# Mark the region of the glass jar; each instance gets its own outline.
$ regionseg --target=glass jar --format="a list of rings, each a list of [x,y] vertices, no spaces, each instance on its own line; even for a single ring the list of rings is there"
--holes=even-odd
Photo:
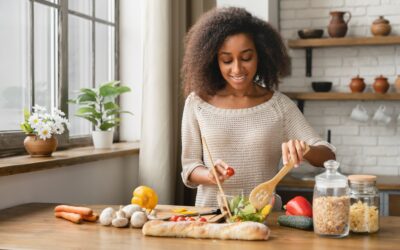
[[[347,177],[341,174],[337,170],[339,167],[339,162],[332,160],[328,160],[324,164],[326,171],[315,178],[315,184],[313,198],[313,220],[314,232],[320,236],[335,237],[346,237],[349,233],[349,217],[350,201]]]
[[[379,231],[379,193],[376,187],[376,176],[370,175],[351,175],[348,177],[350,185],[350,205],[350,231],[357,233],[373,233]]]

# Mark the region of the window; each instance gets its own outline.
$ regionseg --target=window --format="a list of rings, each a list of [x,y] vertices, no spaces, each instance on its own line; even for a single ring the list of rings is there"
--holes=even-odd
[[[67,104],[67,100],[75,97],[78,90],[83,87],[91,88],[118,78],[118,15],[119,0],[0,0],[0,112],[2,119],[0,126],[0,156],[23,151],[23,140],[25,136],[19,129],[19,124],[23,118],[23,108],[31,109],[34,103],[49,108],[57,107],[67,114],[72,126],[68,134],[63,134],[59,141],[60,145],[66,147],[70,145],[89,143],[92,128],[90,123],[73,115],[77,109],[75,105]]]

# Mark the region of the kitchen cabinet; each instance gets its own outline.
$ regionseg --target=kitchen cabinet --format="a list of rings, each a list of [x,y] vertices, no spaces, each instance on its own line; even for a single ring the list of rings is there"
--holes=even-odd
[[[354,37],[332,38],[304,39],[288,40],[288,47],[294,49],[305,49],[306,53],[306,76],[311,78],[312,74],[312,49],[315,48],[333,47],[352,46],[359,46],[382,45],[393,45],[400,44],[400,36],[377,36],[375,37]]]
[[[246,241],[179,238],[149,237],[143,236],[140,229],[106,227],[96,223],[88,223],[76,224],[54,217],[53,212],[54,204],[33,203],[35,204],[25,204],[0,211],[0,249],[122,249],[188,249],[193,250],[204,249],[232,250],[236,249],[245,250],[264,250],[281,248],[286,249],[306,250],[335,249],[396,249],[400,244],[400,238],[395,236],[400,234],[400,217],[381,217],[381,227],[379,232],[375,234],[352,235],[342,239],[334,239],[319,237],[314,232],[282,227],[277,224],[277,216],[283,213],[274,212],[268,217],[267,222],[271,232],[269,241]],[[98,212],[110,205],[91,205],[94,211]]]
[[[388,214],[391,216],[400,216],[400,193],[396,194],[388,194],[389,203]]]

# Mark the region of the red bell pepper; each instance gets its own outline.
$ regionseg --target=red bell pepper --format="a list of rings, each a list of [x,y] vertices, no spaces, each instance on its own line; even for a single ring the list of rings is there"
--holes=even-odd
[[[286,211],[286,215],[302,216],[306,216],[312,218],[312,207],[308,200],[301,196],[296,196],[296,197],[287,202],[286,207],[285,205]]]

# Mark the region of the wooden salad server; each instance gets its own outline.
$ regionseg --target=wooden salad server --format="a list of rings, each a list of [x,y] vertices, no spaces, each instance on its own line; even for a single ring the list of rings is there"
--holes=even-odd
[[[284,165],[281,169],[273,178],[266,182],[260,184],[253,189],[250,194],[249,199],[250,203],[257,209],[261,209],[270,203],[270,199],[272,199],[274,194],[275,188],[281,179],[294,167],[294,163],[290,160],[288,163]],[[306,144],[305,150],[303,155],[306,155],[310,149],[308,145]]]
[[[215,169],[215,164],[212,157],[206,141],[204,136],[203,138],[202,136],[202,142],[205,146],[207,152],[209,156],[209,158],[212,164],[212,171],[217,183],[224,205],[223,206],[220,207],[221,212],[223,213],[224,209],[224,206],[228,214],[229,218],[233,217],[232,216],[232,214],[230,210],[229,205],[227,201],[225,193],[219,180],[218,175]]]

